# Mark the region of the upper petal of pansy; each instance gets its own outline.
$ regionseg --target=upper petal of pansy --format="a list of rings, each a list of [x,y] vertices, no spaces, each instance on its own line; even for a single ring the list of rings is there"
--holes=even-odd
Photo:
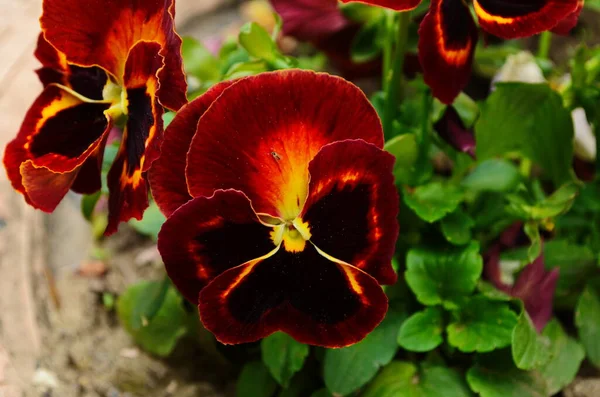
[[[417,7],[421,2],[421,0],[340,0],[344,3],[355,2],[359,2],[371,5],[383,7],[392,9],[398,11],[404,11],[411,10]]]
[[[182,294],[191,302],[197,303],[200,290],[210,281],[225,271],[269,253],[276,247],[270,236],[272,229],[261,224],[248,199],[243,193],[232,190],[225,191],[219,190],[211,197],[198,197],[186,203],[171,215],[161,229],[158,241],[158,248],[165,264],[168,275]]]
[[[188,163],[186,171],[189,191],[192,196],[210,196],[217,189],[234,189],[242,191],[248,196],[257,212],[292,220],[300,213],[308,192],[308,164],[323,146],[336,141],[348,139],[362,139],[379,147],[383,146],[383,136],[381,124],[374,109],[360,89],[340,78],[308,71],[289,70],[262,74],[244,79],[224,91],[201,118],[198,124],[198,133],[194,136],[188,155]]]
[[[359,140],[335,142],[322,148],[309,166],[310,178],[309,195],[301,217],[309,226],[312,243],[328,255],[361,269],[376,279],[380,284],[393,284],[397,277],[391,265],[392,258],[399,229],[397,219],[399,198],[394,184],[393,171],[394,157],[378,148]]]
[[[579,20],[580,15],[584,7],[584,0],[579,0],[576,10],[574,11],[565,18],[560,21],[552,30],[552,32],[561,35],[568,35],[572,29],[576,26]]]
[[[108,81],[108,75],[102,68],[96,67],[82,67],[74,65],[68,63],[65,55],[57,50],[40,34],[35,54],[36,58],[42,63],[42,67],[36,71],[40,80],[45,87],[54,83],[63,85],[72,89],[79,94],[91,100],[103,100],[103,90]]]
[[[283,33],[288,36],[291,36],[304,41],[315,41],[320,40],[351,25],[351,23],[343,14],[338,4],[338,0],[270,0],[273,7],[277,13],[281,16],[283,23]]]
[[[286,332],[299,342],[333,348],[346,346],[360,341],[378,325],[384,317],[387,310],[387,297],[375,279],[361,270],[322,254],[311,243],[307,243],[301,252],[290,252],[283,247],[264,256],[229,270],[217,277],[200,292],[199,303],[200,318],[204,325],[221,343],[230,344],[253,342],[278,331]]]
[[[161,55],[165,58],[164,67],[157,73],[161,84],[158,95],[162,105],[176,111],[187,102],[185,76],[183,72],[181,54],[181,39],[174,30],[174,0],[133,0],[129,1],[111,0],[88,2],[77,0],[43,0],[43,14],[40,20],[45,37],[56,49],[65,54],[68,62],[85,67],[98,66],[110,72],[120,83],[124,77],[126,64],[130,51],[138,41],[156,41],[161,47]]]
[[[107,183],[109,187],[109,221],[105,234],[109,235],[116,231],[120,222],[128,220],[132,218],[141,219],[144,211],[148,205],[148,191],[146,179],[146,172],[154,161],[158,158],[163,137],[163,109],[157,99],[158,80],[155,73],[163,64],[163,58],[159,55],[160,45],[155,42],[140,41],[131,50],[126,64],[124,83],[126,92],[127,114],[127,121],[117,156],[108,174]]]
[[[480,25],[485,31],[502,38],[509,39],[531,36],[553,28],[562,20],[571,14],[577,9],[579,0],[474,0],[474,9],[479,19]]]
[[[419,27],[419,56],[423,70],[425,83],[431,87],[433,95],[445,104],[451,103],[467,84],[471,75],[473,57],[478,37],[478,32],[467,5],[460,0],[432,0],[429,11]]]
[[[17,137],[7,145],[4,159],[4,163],[13,187],[24,195],[30,204],[47,211],[52,211],[69,188],[80,167],[91,157],[97,155],[102,149],[111,124],[104,114],[110,104],[98,103],[87,103],[56,85],[50,85],[39,96],[27,113]],[[42,190],[35,188],[36,184],[44,185],[49,190],[46,195],[42,194],[29,197],[27,189]],[[57,178],[54,174],[74,173],[70,178]],[[27,186],[24,185],[24,170],[30,174],[27,178]],[[44,181],[44,176],[53,179],[52,183]],[[53,188],[59,189],[62,193],[50,192]]]
[[[165,130],[164,139],[161,149],[161,155],[154,163],[149,172],[149,177],[153,198],[164,215],[168,217],[178,208],[193,198],[189,193],[185,174],[187,153],[189,149],[192,139],[196,133],[198,126],[198,121],[218,96],[235,82],[223,82],[214,86],[201,96],[180,109],[171,123]]]

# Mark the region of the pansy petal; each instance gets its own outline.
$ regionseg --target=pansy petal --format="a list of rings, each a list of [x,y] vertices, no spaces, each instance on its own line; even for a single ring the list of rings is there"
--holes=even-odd
[[[153,198],[164,215],[168,217],[178,208],[193,198],[189,194],[185,174],[187,153],[198,126],[198,121],[218,96],[234,82],[223,82],[214,86],[204,94],[182,108],[177,114],[171,123],[166,129],[163,143],[161,149],[161,155],[154,163],[149,172],[149,177]]]
[[[59,84],[71,88],[80,95],[92,100],[102,100],[104,87],[108,81],[108,75],[104,70],[98,67],[83,67],[72,65],[68,63],[65,55],[57,50],[40,33],[35,54],[36,58],[42,63],[42,67],[36,71],[40,80],[45,87],[51,84]]]
[[[558,23],[552,30],[553,33],[561,35],[568,35],[574,27],[575,28],[579,20],[580,15],[584,7],[584,0],[579,0],[576,10],[569,15]]]
[[[102,188],[102,165],[104,153],[104,150],[109,134],[105,134],[105,141],[100,144],[97,152],[91,155],[86,160],[79,169],[76,177],[71,188],[72,191],[81,194],[92,194],[98,191]]]
[[[419,56],[423,70],[425,83],[431,87],[433,95],[445,104],[451,103],[467,84],[470,79],[474,52],[478,37],[477,29],[468,8],[462,0],[432,0],[429,11],[419,27]]]
[[[159,54],[160,44],[153,42],[139,42],[130,52],[125,71],[124,83],[127,95],[128,111],[128,117],[118,154],[109,172],[107,181],[109,188],[109,221],[105,234],[110,235],[116,231],[120,222],[128,220],[132,218],[141,219],[144,211],[148,205],[148,191],[146,179],[146,172],[159,155],[163,136],[163,109],[157,98],[158,81],[156,77],[156,71],[162,66],[163,60]]]
[[[394,157],[378,148],[359,140],[338,142],[323,147],[309,166],[310,178],[309,195],[301,218],[310,225],[311,241],[328,255],[357,267],[369,274],[383,284],[394,284],[397,277],[391,265],[392,258],[399,229],[397,219],[399,198],[394,184],[393,171]]]
[[[161,86],[158,96],[165,107],[176,110],[186,103],[186,83],[181,61],[181,39],[174,30],[174,0],[134,0],[130,1],[112,0],[85,2],[78,0],[44,0],[43,5],[43,14],[40,20],[45,37],[56,49],[65,54],[70,63],[85,67],[98,66],[108,71],[119,81],[123,78],[127,59],[130,51],[138,41],[156,41],[161,47],[161,54],[165,59],[165,66],[158,73]]]
[[[340,0],[344,3],[355,2],[361,2],[366,4],[388,8],[398,11],[404,11],[411,10],[417,7],[421,2],[421,0]]]
[[[218,191],[211,197],[198,197],[186,203],[171,215],[163,226],[159,234],[158,247],[166,267],[167,273],[180,292],[193,303],[197,303],[200,290],[209,282],[224,271],[260,257],[273,250],[275,246],[270,237],[271,229],[261,223],[253,210],[247,197],[241,192],[230,190],[226,191]]]
[[[28,198],[33,206],[46,212],[53,212],[71,188],[78,174],[79,168],[67,173],[55,173],[49,170],[45,167],[36,167],[30,159],[21,165],[20,170],[22,177],[22,182]]]
[[[317,41],[338,32],[352,24],[350,20],[345,17],[340,8],[337,0],[270,0],[274,9],[281,17],[283,21],[283,33],[287,36],[291,36],[303,41]]]
[[[579,0],[474,0],[474,9],[479,19],[480,25],[485,31],[502,38],[511,39],[531,36],[553,28],[562,20],[577,9]]]
[[[194,137],[188,155],[187,178],[190,194],[194,196],[210,196],[216,189],[237,189],[247,194],[257,212],[292,220],[299,214],[307,194],[308,182],[308,163],[324,145],[343,139],[362,139],[382,148],[383,136],[380,121],[374,109],[360,89],[345,80],[330,75],[298,70],[288,70],[262,74],[244,79],[223,92],[199,121],[198,132]]]
[[[27,161],[31,161],[36,168],[45,167],[51,172],[58,173],[68,173],[78,168],[102,146],[111,124],[104,114],[109,105],[100,103],[85,103],[68,92],[55,85],[49,85],[36,100],[27,113],[17,137],[7,145],[4,160],[8,175],[14,188],[25,195],[29,203],[22,180],[21,165]]]
[[[376,327],[384,317],[387,310],[387,298],[376,280],[363,271],[342,262],[333,261],[319,253],[313,245],[308,243],[302,252],[292,253],[282,249],[227,271],[216,278],[200,292],[199,303],[200,318],[206,328],[211,331],[220,342],[227,344],[253,342],[278,331],[286,332],[301,343],[330,347],[342,347],[358,342]]]
[[[441,119],[434,124],[434,128],[441,138],[455,149],[468,154],[474,158],[476,145],[474,133],[466,128],[459,114],[452,106],[448,106]]]

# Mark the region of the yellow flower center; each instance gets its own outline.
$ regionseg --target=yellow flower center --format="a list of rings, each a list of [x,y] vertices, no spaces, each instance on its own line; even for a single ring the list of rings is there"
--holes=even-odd
[[[302,252],[306,246],[306,242],[311,238],[310,228],[307,222],[298,217],[292,221],[274,227],[270,235],[273,242],[277,247],[282,243],[285,250],[293,253]]]
[[[120,85],[116,84],[109,80],[106,84],[103,90],[103,101],[110,101],[112,104],[110,108],[105,112],[112,120],[118,120],[120,117],[128,114],[128,108],[127,91],[123,89]]]

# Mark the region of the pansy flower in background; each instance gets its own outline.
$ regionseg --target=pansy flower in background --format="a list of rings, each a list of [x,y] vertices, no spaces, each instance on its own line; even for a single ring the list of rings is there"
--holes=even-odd
[[[444,103],[450,104],[467,84],[470,78],[473,58],[478,38],[478,29],[467,2],[460,0],[431,0],[430,9],[420,25],[418,50],[425,81],[431,88],[434,96]],[[491,0],[473,0],[473,6],[481,28],[486,32],[504,39],[512,39],[526,37],[554,29],[557,33],[566,34],[575,26],[583,6],[583,0],[513,0],[509,1]],[[385,7],[400,11],[406,11],[414,8],[422,1],[418,0],[363,0],[368,4]]]
[[[487,278],[500,290],[514,297],[522,300],[526,310],[539,333],[551,319],[553,312],[553,301],[559,274],[558,268],[549,271],[545,269],[543,253],[531,263],[526,265],[516,278],[513,277],[514,267],[512,261],[501,261],[501,253],[505,250],[515,248],[517,241],[522,229],[522,224],[516,223],[504,232],[497,243],[491,247],[487,254],[484,272]]]
[[[101,167],[104,149],[109,134],[114,125],[125,126],[120,148],[108,176],[109,196],[109,222],[106,233],[116,232],[119,222],[141,217],[148,204],[146,173],[153,161],[158,157],[163,136],[163,106],[176,111],[186,103],[186,82],[181,59],[181,40],[174,30],[174,0],[155,0],[84,2],[77,0],[44,0],[41,21],[42,32],[35,55],[43,65],[38,74],[45,88],[27,113],[17,137],[7,146],[4,162],[13,187],[25,196],[28,204],[48,212],[53,211],[69,190],[87,194],[101,189]]]
[[[394,157],[383,151],[383,131],[376,112],[359,88],[338,77],[306,71],[289,70],[262,74],[237,81],[221,83],[182,109],[167,130],[162,155],[150,172],[150,182],[157,204],[168,218],[159,235],[158,246],[170,278],[187,299],[198,304],[201,321],[222,343],[233,344],[255,341],[277,331],[284,331],[302,343],[332,347],[346,346],[362,339],[384,318],[388,304],[380,284],[393,284],[397,277],[390,264],[397,236],[398,197],[392,173]]]

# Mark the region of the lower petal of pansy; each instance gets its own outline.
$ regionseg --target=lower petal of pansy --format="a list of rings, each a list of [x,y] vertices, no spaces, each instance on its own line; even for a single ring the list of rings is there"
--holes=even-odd
[[[234,82],[223,82],[216,85],[201,96],[182,108],[177,114],[169,126],[165,129],[164,139],[161,149],[161,155],[154,163],[149,172],[149,179],[153,197],[163,214],[168,217],[178,208],[193,198],[189,193],[185,174],[187,153],[191,142],[198,128],[198,121],[218,96]]]
[[[332,348],[346,346],[360,341],[378,325],[384,317],[387,310],[387,297],[375,279],[357,268],[322,255],[309,242],[301,252],[290,252],[282,248],[265,256],[224,272],[201,291],[199,299],[200,318],[204,325],[221,343],[236,344],[256,341],[277,331],[286,332],[299,342]]]
[[[480,25],[485,31],[502,38],[509,39],[531,36],[553,28],[562,20],[577,9],[579,0],[474,0],[474,9],[479,19]]]
[[[308,71],[288,70],[262,74],[244,79],[223,92],[201,118],[187,157],[188,161],[186,172],[190,195],[195,196],[210,196],[216,189],[237,189],[247,194],[257,212],[265,213],[292,221],[300,212],[307,194],[308,182],[308,164],[323,145],[343,139],[363,139],[382,148],[383,140],[381,124],[374,109],[360,89],[340,78]]]
[[[91,155],[86,160],[79,169],[76,177],[71,188],[74,192],[81,194],[92,194],[98,191],[102,188],[102,163],[103,161],[105,144],[109,134],[105,134],[104,142],[100,144],[97,152]]]
[[[383,284],[393,284],[397,277],[391,265],[392,258],[399,229],[397,219],[399,200],[394,183],[393,173],[394,157],[371,144],[358,140],[337,142],[323,147],[309,166],[310,178],[309,195],[301,217],[308,225],[313,243],[329,255],[353,265],[366,272]]]
[[[579,0],[576,10],[568,16],[560,21],[552,30],[553,33],[561,35],[568,35],[571,31],[577,24],[579,20],[580,15],[584,7],[584,0]]]
[[[417,7],[421,2],[421,0],[340,0],[344,3],[355,2],[360,2],[365,3],[371,5],[383,7],[392,9],[398,11],[405,11],[413,9]]]
[[[157,98],[158,81],[156,77],[156,71],[163,65],[163,58],[159,55],[160,45],[154,42],[139,42],[130,52],[126,67],[124,80],[127,97],[127,109],[128,117],[118,154],[109,172],[107,181],[109,188],[109,221],[105,234],[109,235],[116,232],[119,223],[133,218],[141,219],[148,204],[148,190],[146,178],[146,173],[154,160],[158,158],[163,137],[163,109]]]
[[[187,102],[185,76],[183,72],[181,54],[181,39],[174,30],[174,0],[134,0],[130,1],[112,0],[89,2],[77,0],[44,0],[43,5],[43,14],[40,21],[45,37],[53,46],[66,55],[67,59],[74,64],[85,67],[98,66],[106,70],[119,80],[123,77],[130,50],[140,41],[154,41],[160,44],[161,54],[166,58],[165,67],[158,72],[161,83],[159,96],[163,105],[176,111]]]
[[[467,5],[462,0],[432,0],[429,11],[419,27],[419,56],[423,70],[425,83],[431,87],[433,95],[445,104],[451,103],[467,84],[471,75],[473,56],[478,37],[478,32]]]
[[[230,190],[226,191],[218,191],[211,197],[198,197],[186,203],[171,215],[162,227],[158,241],[158,247],[170,278],[181,293],[193,303],[197,303],[200,290],[210,281],[225,271],[266,254],[276,247],[270,236],[272,228],[262,225],[253,210],[247,197],[241,192]]]
[[[22,177],[22,182],[27,196],[33,206],[46,212],[53,212],[71,188],[78,174],[79,168],[67,173],[55,173],[44,167],[37,167],[29,160],[21,165],[20,170]]]
[[[57,86],[49,85],[36,100],[27,113],[17,137],[7,145],[4,161],[9,177],[14,188],[27,196],[23,184],[21,170],[21,165],[27,161],[31,161],[33,168],[45,168],[51,173],[70,173],[79,168],[91,156],[98,152],[103,144],[110,129],[111,123],[103,113],[110,104],[98,103],[86,103]],[[34,173],[39,176],[40,172]]]

